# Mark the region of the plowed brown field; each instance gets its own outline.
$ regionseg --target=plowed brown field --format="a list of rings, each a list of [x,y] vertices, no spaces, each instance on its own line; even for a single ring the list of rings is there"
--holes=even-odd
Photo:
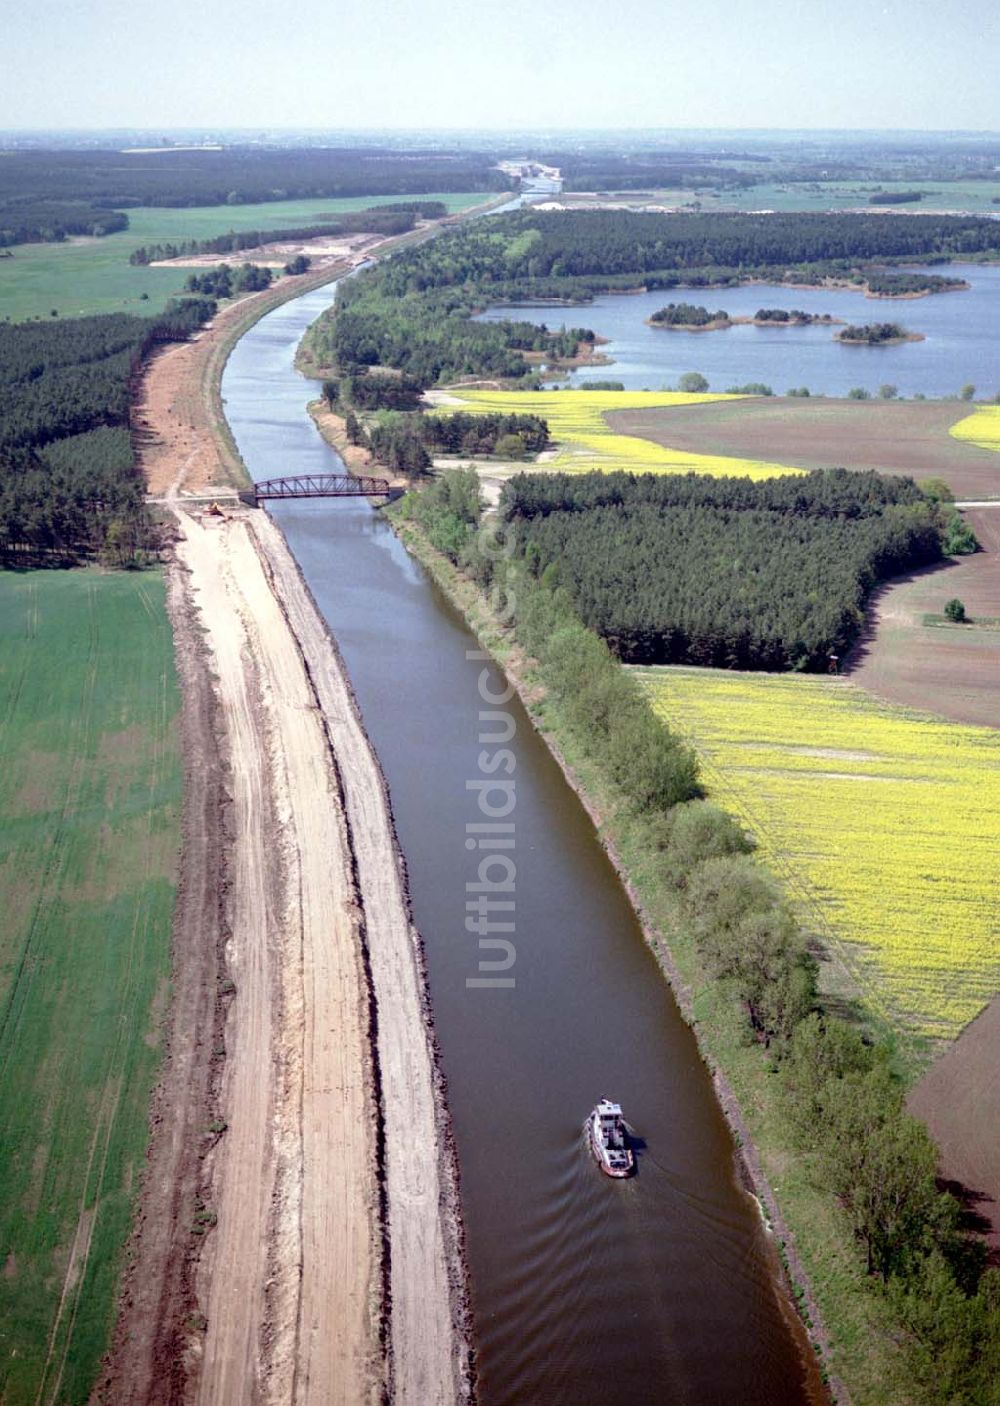
[[[1000,454],[951,437],[949,428],[969,413],[969,407],[952,402],[863,401],[766,397],[639,411],[612,412],[607,418],[615,432],[646,438],[665,446],[698,453],[742,457],[810,469],[840,466],[914,476],[945,478],[958,499],[1000,498]]]
[[[854,682],[893,703],[928,711],[957,721],[1000,727],[1000,628],[993,622],[1000,621],[1000,505],[969,510],[964,514],[984,548],[978,554],[950,561],[892,582],[881,589],[870,606],[868,624],[845,667]],[[947,601],[955,596],[962,600],[973,623],[965,626],[925,623],[925,616],[940,616]]]

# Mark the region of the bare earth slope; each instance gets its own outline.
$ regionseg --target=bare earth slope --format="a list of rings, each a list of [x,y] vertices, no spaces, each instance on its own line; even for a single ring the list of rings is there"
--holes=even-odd
[[[377,1199],[374,1102],[369,1060],[365,979],[348,844],[336,775],[308,675],[258,557],[250,515],[200,522],[180,512],[183,540],[178,550],[207,636],[224,723],[233,813],[227,866],[229,909],[228,972],[237,989],[225,1026],[226,1057],[221,1106],[228,1130],[215,1150],[211,1169],[212,1209],[218,1216],[199,1269],[199,1294],[208,1322],[198,1396],[201,1402],[302,1401],[352,1403],[379,1399]]]
[[[174,622],[185,690],[188,761],[181,899],[175,921],[175,1001],[170,1014],[171,1049],[155,1105],[153,1139],[112,1354],[96,1395],[105,1402],[374,1403],[385,1397],[418,1406],[464,1401],[471,1391],[457,1184],[431,1030],[419,939],[412,927],[388,799],[337,653],[278,529],[262,512],[237,508],[225,517],[201,514],[183,495],[227,480],[212,414],[212,371],[225,347],[210,333],[148,367],[141,454],[150,479],[177,519],[179,538],[171,571]]]
[[[650,410],[614,412],[607,417],[615,432],[647,438],[668,447],[692,452],[727,455],[810,469],[840,466],[914,476],[946,478],[958,499],[1000,498],[1000,457],[995,452],[955,438],[948,433],[951,426],[968,415],[969,406],[946,402],[864,401],[767,397]]]
[[[386,793],[378,765],[356,713],[347,679],[331,640],[305,588],[280,530],[266,517],[255,527],[307,662],[342,776],[363,909],[377,1014],[377,1046],[386,1146],[386,1186],[389,1222],[392,1369],[392,1401],[417,1406],[440,1406],[467,1395],[469,1357],[464,1342],[464,1284],[459,1273],[457,1193],[455,1175],[441,1112],[441,1096],[430,1038],[421,953],[408,913]]]

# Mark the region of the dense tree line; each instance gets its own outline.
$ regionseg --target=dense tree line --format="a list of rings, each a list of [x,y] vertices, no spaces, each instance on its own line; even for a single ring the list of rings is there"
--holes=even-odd
[[[937,1179],[938,1154],[923,1124],[906,1112],[904,1087],[892,1073],[889,1049],[867,1042],[847,1023],[816,1011],[797,1026],[782,1073],[789,1126],[816,1179],[836,1199],[862,1249],[868,1274],[882,1285],[883,1304],[892,1314],[913,1374],[928,1406],[995,1406],[1000,1375],[1000,1269],[986,1267],[986,1247],[960,1231],[960,1206],[951,1195],[940,1191]]]
[[[383,374],[360,369],[351,371],[339,381],[339,396],[358,411],[416,411],[421,403],[422,386],[419,380],[405,373],[399,375]]]
[[[428,192],[503,191],[509,179],[496,169],[491,154],[469,151],[415,151],[371,147],[275,148],[231,146],[220,150],[164,150],[152,153],[86,149],[14,150],[6,153],[0,165],[0,206],[17,199],[94,202],[121,209],[139,206],[179,207],[267,202],[292,199],[381,195],[422,195]]]
[[[522,453],[538,454],[550,443],[547,421],[530,414],[506,414],[496,413],[476,414],[460,411],[449,415],[422,415],[417,422],[417,431],[425,445],[434,451],[445,454],[486,455],[504,451],[498,448],[506,441],[517,440],[517,445],[511,446]]]
[[[90,236],[99,237],[126,229],[129,218],[121,211],[81,202],[39,200],[29,197],[23,199],[12,196],[6,198],[0,197],[0,249],[22,243],[43,242],[60,242],[71,236]]]
[[[683,662],[710,666],[767,669],[824,669],[830,654],[844,655],[857,634],[868,595],[879,581],[941,557],[938,514],[910,481],[833,470],[763,482],[702,476],[568,475],[518,476],[506,486],[501,506],[519,553],[535,575],[557,572],[584,623],[597,632],[623,661],[651,663]]]
[[[1000,225],[992,219],[970,216],[847,214],[769,214],[683,213],[671,215],[612,210],[546,212],[528,209],[455,228],[394,265],[392,285],[398,293],[470,282],[478,284],[595,275],[633,275],[714,267],[758,269],[844,260],[854,262],[917,256],[948,256],[1000,250]]]
[[[375,460],[395,473],[412,477],[426,473],[435,454],[492,455],[518,460],[541,451],[549,442],[548,424],[534,415],[460,412],[447,416],[427,414],[405,408],[416,393],[413,387],[406,387],[404,408],[377,407],[364,426],[356,413],[358,402],[351,399],[352,377],[341,381],[330,379],[323,381],[323,395],[329,405],[343,412],[348,442],[368,448]],[[400,388],[400,378],[382,375],[364,378],[378,387],[380,396]]]
[[[376,461],[397,473],[415,477],[430,469],[433,454],[493,455],[518,460],[543,449],[548,442],[547,423],[531,415],[471,414],[460,412],[453,416],[440,416],[382,410],[378,412],[365,430],[349,410],[345,421],[350,441],[368,446]]]
[[[533,371],[522,352],[538,352],[550,358],[574,356],[581,341],[593,342],[593,333],[581,327],[554,332],[529,322],[512,321],[477,323],[469,320],[481,303],[461,287],[439,289],[429,296],[416,293],[398,297],[391,277],[383,278],[383,272],[395,262],[395,258],[339,285],[335,313],[321,320],[314,343],[320,358],[340,367],[380,365],[401,368],[425,386],[470,375],[519,380]]]
[[[431,456],[416,430],[419,417],[391,411],[380,411],[365,431],[351,435],[352,441],[366,443],[375,461],[396,474],[413,478],[426,473],[431,465]]]
[[[570,191],[672,189],[699,191],[708,188],[740,188],[752,185],[761,178],[759,173],[745,171],[728,164],[719,154],[692,150],[665,153],[653,151],[619,152],[558,152],[546,158],[546,164],[557,166],[562,174],[565,189]]]
[[[414,228],[417,220],[440,218],[447,212],[443,202],[426,201],[392,203],[357,212],[347,212],[307,226],[234,231],[207,238],[173,242],[169,241],[141,247],[132,252],[128,261],[134,265],[145,265],[155,261],[208,254],[223,254],[256,248],[269,243],[299,241],[322,237],[334,238],[342,235],[366,233],[390,236],[405,233]]]
[[[150,542],[150,524],[144,502],[144,484],[135,469],[129,426],[132,389],[141,361],[156,344],[186,338],[215,310],[211,300],[197,298],[174,301],[158,318],[146,319],[119,314],[42,323],[0,324],[0,553],[6,561],[72,560],[102,551],[116,564],[131,559]]]
[[[909,204],[923,201],[924,193],[918,190],[901,190],[903,191],[879,192],[870,195],[868,204],[876,206]]]
[[[234,268],[222,264],[202,274],[190,274],[185,282],[185,290],[200,293],[216,299],[227,299],[239,293],[261,291],[269,287],[274,279],[270,267],[254,265],[249,262]]]

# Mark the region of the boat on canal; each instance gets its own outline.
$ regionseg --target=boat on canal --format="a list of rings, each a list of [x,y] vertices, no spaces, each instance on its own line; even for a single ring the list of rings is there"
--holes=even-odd
[[[592,1151],[602,1171],[610,1177],[619,1179],[631,1176],[635,1170],[635,1158],[629,1143],[627,1130],[620,1105],[606,1098],[601,1098],[588,1119],[587,1132]]]

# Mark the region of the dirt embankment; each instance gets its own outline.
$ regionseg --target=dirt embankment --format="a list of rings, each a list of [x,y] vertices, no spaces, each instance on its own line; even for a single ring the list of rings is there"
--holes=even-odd
[[[383,1232],[379,1178],[378,1109],[363,928],[340,779],[308,670],[268,577],[254,525],[259,513],[198,517],[177,509],[179,540],[168,572],[184,689],[188,763],[181,893],[175,920],[172,1040],[157,1100],[150,1159],[112,1358],[99,1395],[104,1401],[377,1403],[385,1383]]]
[[[376,464],[370,451],[363,445],[351,443],[346,434],[346,420],[331,410],[324,399],[309,402],[308,412],[325,440],[337,451],[349,473],[359,477],[370,473],[385,478],[386,472],[382,466]]]
[[[264,516],[255,528],[275,585],[307,665],[342,780],[365,928],[377,1027],[376,1043],[384,1137],[385,1189],[388,1224],[392,1401],[417,1406],[439,1406],[468,1399],[471,1393],[468,1311],[461,1241],[456,1163],[444,1106],[444,1090],[433,1041],[421,943],[411,920],[403,870],[382,775],[361,723],[340,657],[278,528]]]
[[[188,777],[182,887],[176,918],[170,1052],[157,1097],[153,1137],[113,1350],[98,1395],[105,1402],[374,1403],[384,1399],[426,1406],[468,1400],[472,1390],[456,1173],[433,1043],[419,939],[412,926],[385,787],[357,715],[339,658],[276,526],[259,510],[201,515],[182,495],[226,480],[225,447],[218,438],[215,374],[246,310],[233,308],[204,336],[156,359],[149,369],[140,455],[176,522],[177,544],[168,575],[185,693]]]

